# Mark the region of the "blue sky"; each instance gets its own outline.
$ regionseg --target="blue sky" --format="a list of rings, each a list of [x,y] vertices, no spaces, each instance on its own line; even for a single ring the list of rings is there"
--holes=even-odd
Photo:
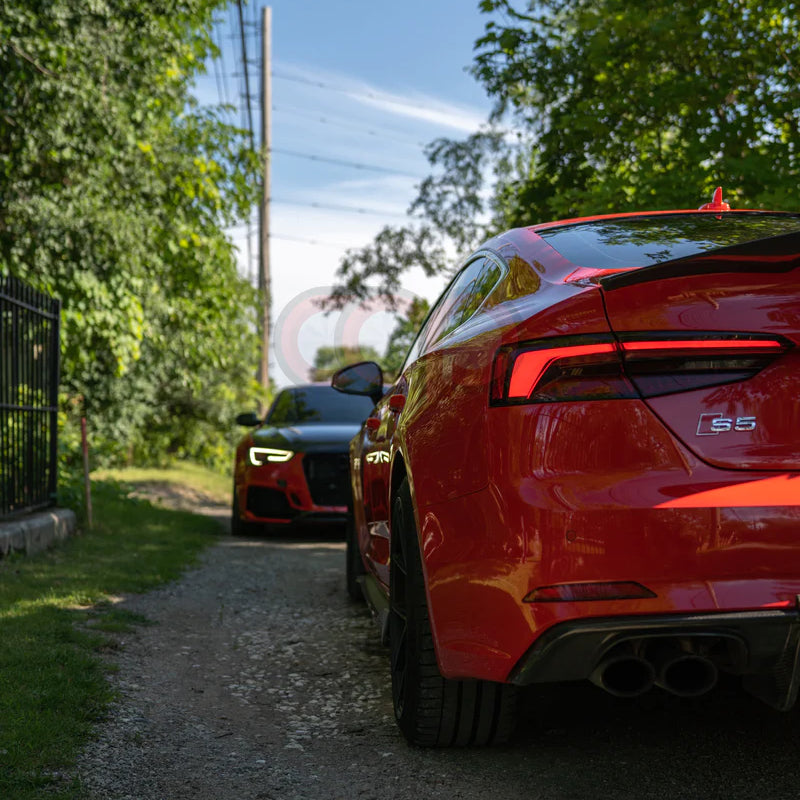
[[[422,145],[438,137],[460,138],[479,128],[489,114],[490,102],[477,82],[464,70],[472,63],[474,41],[482,34],[486,17],[477,10],[477,0],[406,0],[400,4],[378,0],[272,0],[272,174],[271,253],[274,349],[270,358],[272,380],[280,386],[306,379],[305,370],[319,345],[369,343],[382,351],[395,318],[375,308],[368,313],[353,308],[327,316],[316,311],[312,301],[331,285],[338,262],[347,248],[364,246],[386,224],[401,225],[417,184],[429,172]],[[214,36],[224,54],[198,83],[197,94],[203,102],[214,102],[220,97],[239,105],[243,86],[236,3],[221,16]],[[261,56],[257,40],[263,2],[252,0],[244,6],[249,60]],[[409,273],[406,292],[434,299],[446,281]],[[250,68],[254,123],[258,130],[260,71],[255,62]],[[235,231],[243,272],[256,270],[255,251],[249,264],[243,227]],[[231,118],[238,123],[245,119],[242,104]],[[320,158],[348,163],[336,165]]]

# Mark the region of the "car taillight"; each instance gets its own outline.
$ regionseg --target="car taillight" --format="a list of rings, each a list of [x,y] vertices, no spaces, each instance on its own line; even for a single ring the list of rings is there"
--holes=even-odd
[[[490,397],[491,405],[503,405],[644,397],[649,397],[744,380],[756,374],[792,345],[782,337],[753,334],[686,333],[625,333],[617,339],[609,334],[555,338],[504,346],[495,354]]]
[[[518,344],[501,348],[495,359],[491,395],[492,404],[509,404],[637,397],[637,392],[624,375],[618,345],[610,334],[585,337],[565,337]]]
[[[650,397],[745,380],[752,377],[767,366],[779,355],[792,345],[781,337],[737,334],[716,335],[708,334],[691,338],[677,338],[668,334],[658,338],[642,334],[626,334],[620,337],[620,345],[623,351],[625,371],[643,397]]]

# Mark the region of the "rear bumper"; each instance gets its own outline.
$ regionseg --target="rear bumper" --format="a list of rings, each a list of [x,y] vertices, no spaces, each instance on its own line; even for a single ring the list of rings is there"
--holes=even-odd
[[[543,495],[542,481],[534,503],[520,493],[487,490],[422,509],[419,514],[429,605],[440,670],[447,677],[507,681],[547,632],[569,622],[579,627],[594,620],[682,619],[742,613],[782,615],[795,609],[795,596],[800,593],[800,507],[696,508],[616,507],[611,503],[564,506],[570,484],[564,479],[548,498]],[[575,583],[637,581],[657,596],[643,599],[576,602],[525,602],[525,598],[538,587]],[[618,495],[631,487],[622,478],[608,490]],[[591,672],[596,660],[585,657],[582,677]],[[759,667],[744,667],[739,674],[757,673]]]
[[[621,646],[630,645],[638,649],[663,640],[691,641],[696,647],[705,647],[709,657],[720,670],[744,676],[745,689],[779,710],[789,710],[796,701],[800,679],[798,652],[800,648],[800,597],[797,608],[790,611],[770,610],[708,614],[620,617],[573,620],[556,625],[542,634],[512,670],[508,680],[516,685],[587,679],[607,654]]]

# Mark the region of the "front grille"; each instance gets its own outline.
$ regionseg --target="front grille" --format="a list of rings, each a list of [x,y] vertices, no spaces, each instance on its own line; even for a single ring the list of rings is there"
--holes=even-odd
[[[284,492],[274,489],[256,486],[250,486],[247,492],[247,510],[258,517],[277,519],[293,519],[298,512],[290,505]]]
[[[343,452],[332,454],[306,454],[303,460],[303,466],[312,499],[315,505],[322,506],[344,506],[348,505],[350,489],[349,482],[349,456]]]

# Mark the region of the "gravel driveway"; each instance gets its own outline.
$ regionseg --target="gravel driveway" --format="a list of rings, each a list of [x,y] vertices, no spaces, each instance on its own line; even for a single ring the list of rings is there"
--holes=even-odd
[[[156,623],[124,636],[112,659],[120,668],[111,678],[121,697],[80,759],[77,770],[86,799],[177,800],[321,799],[358,798],[536,800],[543,798],[760,798],[796,798],[799,792],[800,713],[776,714],[727,683],[699,701],[686,702],[656,691],[634,702],[617,701],[589,685],[538,688],[525,696],[523,723],[514,744],[495,750],[425,751],[408,747],[393,724],[387,656],[365,607],[348,602],[343,584],[344,549],[341,540],[298,536],[278,539],[222,538],[180,582],[146,595],[125,597],[122,607],[145,615]]]

